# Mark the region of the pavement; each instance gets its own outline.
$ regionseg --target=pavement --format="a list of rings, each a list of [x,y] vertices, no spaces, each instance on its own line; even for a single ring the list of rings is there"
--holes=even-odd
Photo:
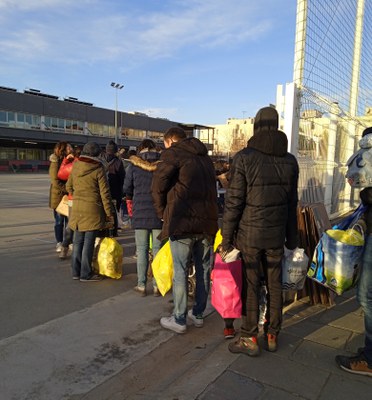
[[[172,309],[171,294],[161,297],[140,297],[132,289],[136,282],[132,257],[124,257],[124,275],[120,281],[108,280],[97,283],[82,283],[71,280],[68,262],[56,265],[56,255],[49,251],[53,238],[45,225],[50,215],[41,211],[22,214],[22,202],[12,217],[14,223],[5,222],[11,211],[1,199],[12,190],[27,192],[27,202],[37,208],[41,200],[31,196],[37,178],[23,178],[22,189],[10,189],[13,176],[0,177],[0,189],[7,182],[8,192],[2,191],[0,201],[0,279],[4,279],[0,299],[0,400],[98,400],[151,399],[172,400],[228,400],[232,399],[287,400],[372,399],[372,378],[347,373],[338,368],[333,358],[339,354],[351,354],[364,343],[363,315],[356,301],[354,289],[336,297],[334,306],[310,305],[307,297],[285,306],[283,329],[279,337],[279,349],[275,354],[262,350],[260,357],[252,358],[242,354],[233,354],[228,351],[228,341],[223,338],[223,320],[209,304],[203,328],[188,326],[186,334],[180,335],[160,328],[159,317],[169,314]],[[27,270],[40,271],[45,275],[40,281],[40,275],[30,274],[25,284],[20,276],[15,277],[23,247],[27,245],[28,261],[23,273],[27,275]],[[131,232],[125,232],[118,240],[129,248],[128,241],[134,241]],[[29,283],[34,295],[25,297]],[[34,234],[30,236],[25,227],[32,225]],[[38,179],[39,185],[47,187],[47,180]],[[26,216],[30,222],[37,215],[37,223],[25,222]],[[12,282],[10,291],[4,277]],[[19,303],[25,307],[15,307],[15,298]],[[20,214],[24,220],[14,221]],[[54,300],[50,311],[50,299]],[[58,295],[61,303],[55,301]]]

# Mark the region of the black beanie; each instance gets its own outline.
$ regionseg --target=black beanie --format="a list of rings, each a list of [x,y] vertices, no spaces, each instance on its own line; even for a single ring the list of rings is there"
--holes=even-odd
[[[101,151],[101,149],[99,145],[95,142],[87,142],[84,146],[82,151],[82,155],[88,155],[86,156],[96,157],[100,155]]]
[[[106,146],[106,153],[109,154],[114,154],[118,152],[118,147],[116,143],[112,140],[110,140],[108,144]]]

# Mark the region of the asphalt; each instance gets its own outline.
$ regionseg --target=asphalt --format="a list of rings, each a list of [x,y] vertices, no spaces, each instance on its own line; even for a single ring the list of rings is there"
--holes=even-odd
[[[262,350],[259,357],[251,358],[242,354],[233,354],[228,351],[228,341],[223,338],[223,320],[209,305],[203,328],[188,326],[187,332],[181,335],[162,329],[159,323],[160,317],[172,311],[171,293],[159,298],[151,296],[139,297],[132,289],[136,281],[132,257],[124,258],[124,275],[120,281],[107,280],[102,283],[82,283],[71,280],[68,263],[56,266],[56,256],[52,251],[42,252],[45,248],[51,249],[52,235],[43,226],[51,215],[41,212],[35,213],[38,222],[33,225],[33,231],[39,240],[35,240],[27,247],[28,259],[27,268],[37,270],[41,263],[53,271],[40,282],[39,277],[31,274],[28,279],[30,285],[40,285],[40,293],[48,288],[62,298],[66,297],[75,300],[68,303],[68,298],[55,306],[51,312],[47,301],[38,302],[37,295],[26,300],[39,306],[26,308],[30,315],[27,324],[22,324],[19,315],[21,309],[13,305],[15,291],[20,303],[27,288],[20,278],[12,280],[13,290],[2,289],[0,315],[3,332],[0,342],[0,400],[118,400],[131,399],[192,400],[268,399],[279,400],[306,399],[327,400],[372,399],[372,378],[347,373],[339,369],[334,360],[337,354],[351,354],[363,345],[363,315],[352,290],[336,297],[334,306],[310,305],[306,297],[285,307],[283,328],[279,338],[279,349],[275,354]],[[14,264],[10,262],[9,251],[14,261],[21,257],[17,252],[27,240],[26,223],[4,223],[9,211],[5,203],[0,203],[0,275],[9,278]],[[128,241],[133,241],[133,235],[126,231],[118,240],[129,248]],[[22,213],[22,203],[15,215]],[[34,253],[43,255],[36,258],[31,257]],[[30,187],[26,196],[32,196]],[[5,181],[0,174],[0,183]]]

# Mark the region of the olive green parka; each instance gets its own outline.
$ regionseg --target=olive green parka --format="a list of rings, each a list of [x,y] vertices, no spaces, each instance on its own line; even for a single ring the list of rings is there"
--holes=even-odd
[[[97,157],[81,156],[74,164],[73,168],[66,185],[66,189],[73,197],[73,202],[72,211],[69,220],[69,225],[72,230],[85,231],[102,230],[106,228],[107,219],[114,215],[114,210],[107,177],[103,164]]]

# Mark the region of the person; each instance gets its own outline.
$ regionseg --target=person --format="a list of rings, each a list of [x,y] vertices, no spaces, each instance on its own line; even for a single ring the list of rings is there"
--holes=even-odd
[[[72,257],[71,262],[73,279],[83,282],[93,282],[102,280],[101,276],[93,274],[92,267],[92,261],[94,250],[95,240],[99,231],[105,229],[109,223],[113,227],[114,220],[113,216],[115,212],[112,201],[109,186],[105,169],[100,158],[101,148],[96,142],[87,142],[84,146],[80,157],[75,163],[66,185],[67,192],[73,196],[73,203],[69,226],[74,232]]]
[[[119,214],[123,196],[123,186],[125,177],[125,173],[124,166],[122,160],[117,157],[118,147],[116,143],[111,139],[106,146],[106,152],[102,156],[107,169],[111,196],[114,201],[115,207],[116,209],[113,236],[117,236],[117,231],[119,227],[119,223],[117,213]]]
[[[363,217],[357,223],[363,227],[363,230],[366,234],[366,240],[361,265],[361,270],[358,284],[357,285],[357,300],[362,308],[364,315],[365,335],[363,348],[358,349],[357,354],[352,356],[337,355],[335,360],[340,368],[348,372],[372,377],[372,206],[372,187],[367,187],[360,191],[360,198],[363,204],[369,206]],[[372,134],[372,126],[363,130],[362,137]]]
[[[298,198],[297,191],[299,168],[295,157],[287,152],[288,142],[286,135],[278,129],[278,113],[274,108],[264,107],[257,112],[254,122],[254,133],[246,148],[237,153],[233,159],[222,224],[222,243],[219,250],[223,260],[234,247],[240,250],[243,263],[243,288],[242,292],[243,312],[240,338],[229,344],[229,350],[234,353],[242,353],[255,357],[261,352],[257,340],[258,333],[259,303],[261,280],[263,276],[267,286],[267,308],[264,328],[266,349],[270,351],[277,351],[277,338],[281,329],[282,319],[281,263],[285,246],[292,251],[298,244],[297,217],[297,206]]]
[[[132,220],[132,227],[135,232],[135,239],[137,259],[137,284],[133,289],[143,297],[147,294],[146,290],[147,276],[149,265],[150,237],[152,237],[152,254],[154,258],[161,246],[161,242],[157,237],[161,234],[162,221],[157,217],[151,194],[151,186],[153,174],[159,163],[160,153],[156,151],[156,144],[150,139],[144,139],[139,146],[138,151],[138,155],[133,155],[129,158],[130,164],[127,170],[123,190],[126,196],[127,201],[131,199],[133,203]],[[160,294],[155,279],[153,279],[153,293],[157,298]]]
[[[67,217],[58,213],[56,210],[63,197],[67,193],[65,185],[67,180],[58,179],[58,173],[64,159],[73,152],[72,146],[66,142],[59,142],[54,146],[54,150],[50,157],[49,175],[51,180],[49,196],[49,207],[53,210],[54,220],[54,231],[56,243],[56,250],[59,254],[62,250],[62,244],[64,237],[64,231],[68,221]]]
[[[79,146],[75,146],[72,153],[70,153],[63,159],[58,175],[59,177],[63,172],[63,179],[67,182],[69,176],[71,172],[73,164],[79,157],[81,153],[81,150]],[[64,260],[67,258],[70,247],[72,247],[73,239],[73,230],[67,225],[65,227],[64,238],[62,242],[62,248],[59,254],[59,259]],[[69,216],[71,213],[72,197],[70,195],[69,200]],[[66,167],[62,172],[61,170],[65,166]]]
[[[169,239],[174,268],[173,285],[173,294],[174,308],[172,316],[161,318],[160,323],[162,327],[178,333],[186,333],[186,317],[197,327],[203,327],[203,313],[206,307],[209,290],[210,279],[211,249],[215,235],[218,229],[217,193],[216,189],[214,168],[206,147],[199,139],[192,137],[187,137],[185,131],[179,127],[174,127],[167,130],[164,136],[164,143],[165,149],[161,154],[159,165],[154,173],[152,185],[152,194],[156,211],[159,218],[163,219],[163,225],[159,240]],[[196,272],[196,286],[195,301],[192,309],[187,312],[187,283],[189,262],[192,256]]]

